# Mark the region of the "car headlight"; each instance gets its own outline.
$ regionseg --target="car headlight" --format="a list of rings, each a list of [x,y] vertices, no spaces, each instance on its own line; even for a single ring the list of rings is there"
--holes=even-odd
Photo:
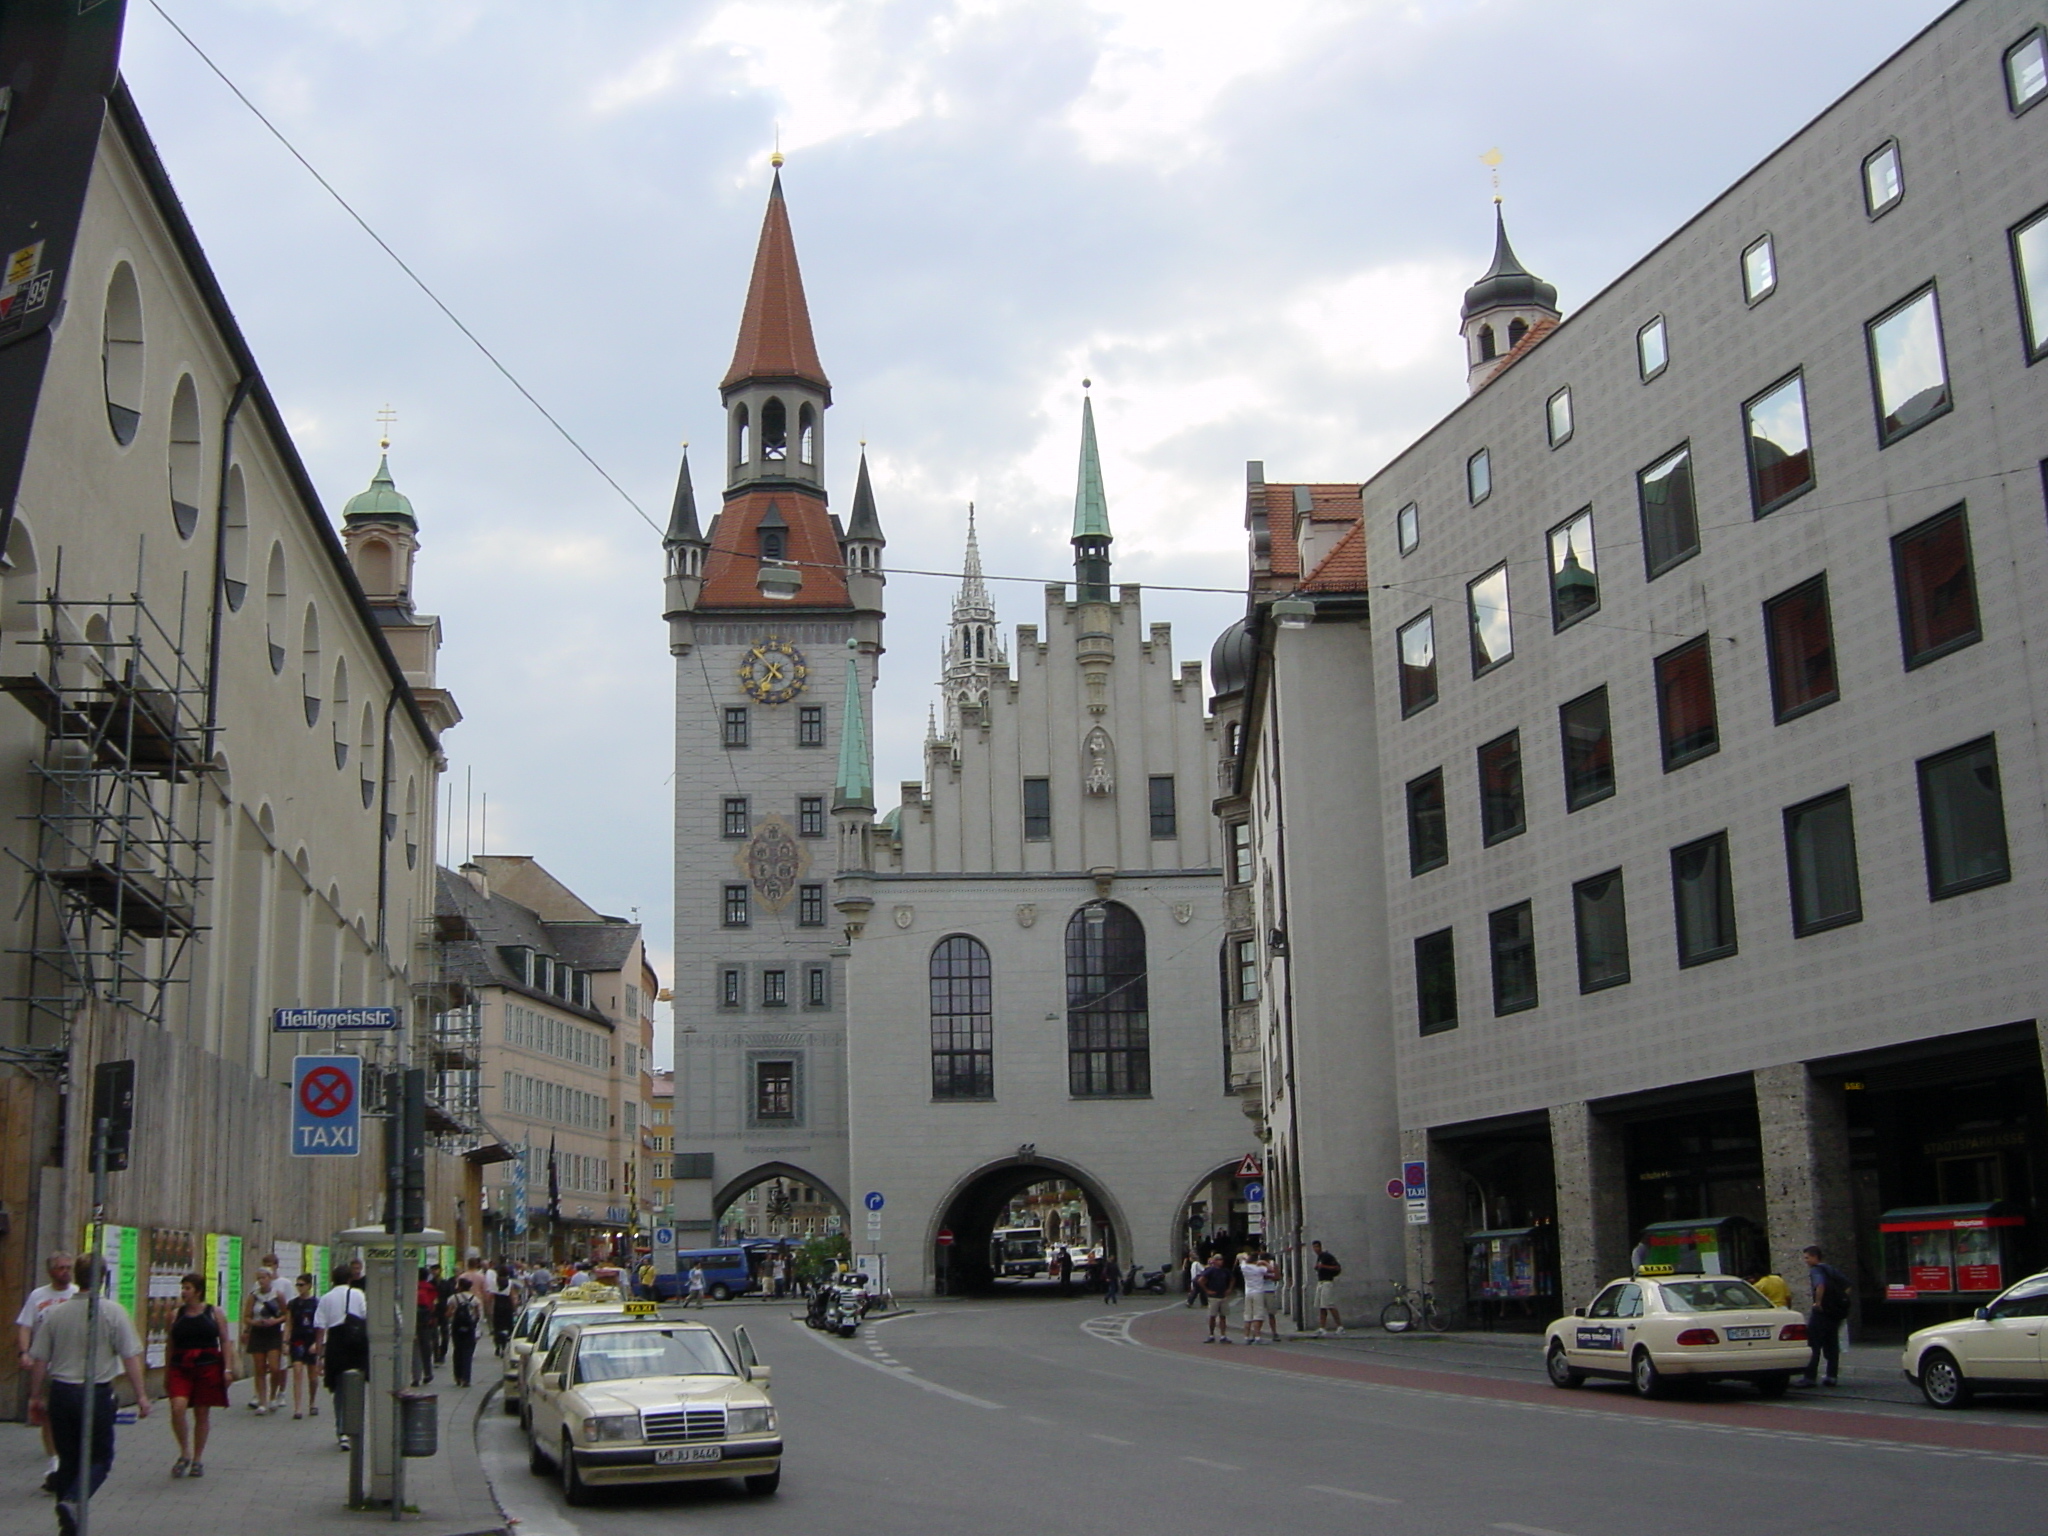
[[[766,1433],[774,1431],[776,1424],[774,1409],[770,1406],[732,1408],[729,1412],[728,1433],[737,1435]]]
[[[583,1437],[589,1441],[626,1440],[640,1438],[640,1420],[637,1414],[587,1416],[582,1422]]]

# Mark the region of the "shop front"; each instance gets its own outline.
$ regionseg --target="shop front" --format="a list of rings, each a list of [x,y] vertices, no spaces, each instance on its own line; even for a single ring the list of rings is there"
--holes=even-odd
[[[1905,1208],[1886,1211],[1880,1217],[1886,1302],[1939,1309],[1926,1317],[1922,1326],[1974,1311],[2026,1272],[2018,1264],[2027,1219],[2000,1202]]]
[[[1737,1217],[1760,1230],[1767,1227],[1761,1137],[1753,1083],[1746,1075],[1600,1105],[1602,1114],[1622,1127],[1630,1233],[1638,1234],[1679,1222],[1715,1228]]]
[[[1465,1235],[1468,1309],[1481,1328],[1491,1332],[1497,1329],[1536,1331],[1559,1314],[1555,1225],[1547,1222],[1537,1225],[1472,1232]]]
[[[1430,1134],[1431,1179],[1443,1193],[1454,1220],[1438,1240],[1433,1277],[1440,1305],[1477,1327],[1538,1331],[1560,1312],[1555,1176],[1547,1115],[1535,1114],[1433,1128]]]

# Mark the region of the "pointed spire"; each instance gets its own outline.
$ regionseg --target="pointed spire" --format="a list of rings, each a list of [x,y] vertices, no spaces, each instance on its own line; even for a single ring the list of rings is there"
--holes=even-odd
[[[974,504],[970,501],[963,569],[963,582],[955,600],[955,614],[968,609],[987,609],[991,607],[985,583],[977,536]]]
[[[873,809],[873,772],[863,711],[857,653],[850,649],[847,660],[846,681],[840,736],[840,749],[835,786],[834,809]]]
[[[1466,292],[1462,314],[1468,320],[1487,310],[1512,306],[1532,306],[1557,312],[1557,296],[1555,287],[1530,273],[1519,261],[1506,235],[1501,205],[1496,198],[1496,245],[1491,267]]]
[[[878,519],[863,442],[861,452],[854,500],[846,535],[848,542],[863,541],[879,544],[886,543]]]
[[[1072,540],[1094,539],[1108,542],[1112,537],[1110,527],[1092,410],[1092,399],[1084,394],[1080,457],[1072,536]]]
[[[928,717],[926,743],[928,747],[940,740],[937,726],[935,705],[928,703]]]
[[[664,538],[664,547],[671,547],[682,544],[704,542],[696,508],[692,479],[685,445],[668,528]]]
[[[828,404],[830,386],[818,356],[778,168],[765,214],[735,352],[721,391],[757,379],[796,379],[811,383],[826,393]]]

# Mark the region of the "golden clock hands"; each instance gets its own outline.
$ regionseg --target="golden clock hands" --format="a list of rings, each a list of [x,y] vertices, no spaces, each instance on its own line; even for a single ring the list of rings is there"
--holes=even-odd
[[[764,681],[768,683],[780,683],[783,679],[783,672],[782,663],[777,660],[766,660],[764,675]]]

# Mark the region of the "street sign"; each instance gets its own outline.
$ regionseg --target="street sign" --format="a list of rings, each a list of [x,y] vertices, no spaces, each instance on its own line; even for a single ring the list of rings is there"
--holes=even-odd
[[[1388,1197],[1397,1200],[1404,1198],[1405,1188],[1404,1181],[1399,1178],[1389,1179],[1385,1189]]]
[[[354,1008],[277,1008],[272,1011],[272,1030],[278,1033],[381,1030],[399,1028],[398,1010],[388,1007],[358,1007]]]
[[[360,1096],[361,1058],[351,1055],[333,1056],[299,1056],[294,1058],[291,1146],[292,1156],[355,1156],[360,1152]]]
[[[936,1236],[936,1243],[941,1247],[951,1246],[955,1240],[952,1230],[948,1227],[941,1227]]]
[[[864,1205],[869,1212],[878,1212],[882,1210],[885,1203],[883,1195],[878,1191],[871,1191],[864,1198]]]
[[[1429,1196],[1427,1163],[1422,1160],[1404,1161],[1402,1181],[1408,1224],[1423,1225],[1429,1222]]]
[[[1243,1191],[1243,1198],[1249,1204],[1261,1204],[1263,1200],[1263,1182],[1254,1181],[1246,1184]]]
[[[1236,1177],[1240,1179],[1257,1179],[1262,1177],[1262,1169],[1256,1155],[1247,1153],[1242,1159],[1236,1171]]]

